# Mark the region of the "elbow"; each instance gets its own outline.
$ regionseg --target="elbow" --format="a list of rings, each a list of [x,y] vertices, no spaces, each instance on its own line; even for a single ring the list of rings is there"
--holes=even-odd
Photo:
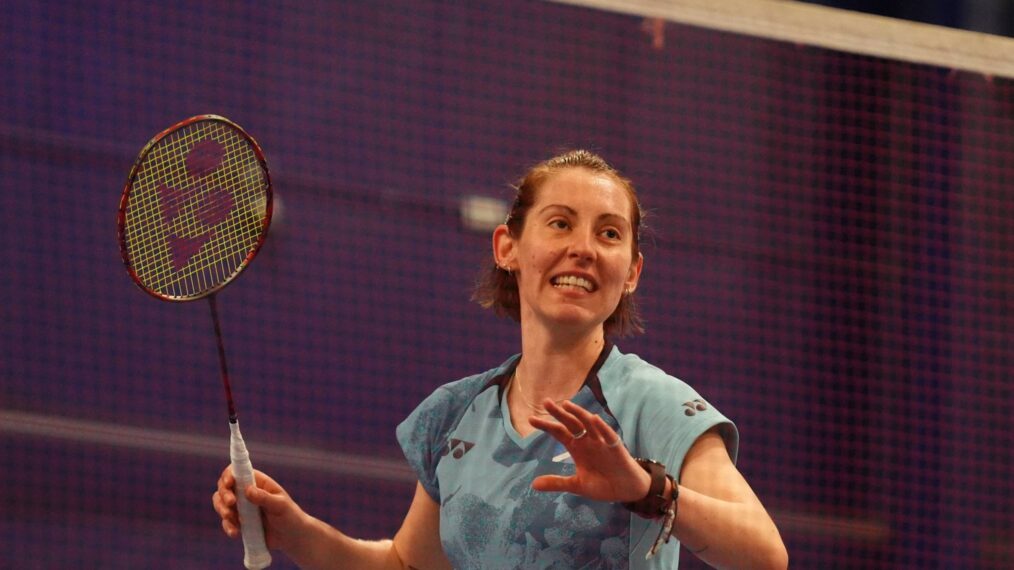
[[[738,552],[738,556],[723,562],[719,560],[704,560],[715,567],[731,570],[735,569],[764,570],[787,570],[789,561],[787,550],[780,538],[776,536],[773,540],[757,541],[747,545],[742,545]]]
[[[789,561],[788,552],[780,536],[776,532],[774,535],[763,540],[758,540],[749,545],[744,545],[743,556],[736,562],[731,564],[729,568],[748,568],[752,570],[787,570]]]
[[[762,559],[758,561],[758,568],[762,568],[768,570],[786,570],[788,567],[789,559],[787,550],[783,542],[779,539],[768,546]]]
[[[755,560],[756,567],[766,570],[787,570],[789,563],[789,557],[787,549],[781,536],[777,528],[773,523],[764,531],[759,535],[763,537],[757,545],[757,556]]]

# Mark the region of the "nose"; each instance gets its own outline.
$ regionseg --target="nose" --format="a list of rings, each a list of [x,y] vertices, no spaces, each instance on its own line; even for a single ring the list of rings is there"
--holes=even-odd
[[[571,234],[572,238],[569,247],[568,256],[582,263],[591,263],[595,258],[596,254],[594,236],[592,231],[576,231]]]

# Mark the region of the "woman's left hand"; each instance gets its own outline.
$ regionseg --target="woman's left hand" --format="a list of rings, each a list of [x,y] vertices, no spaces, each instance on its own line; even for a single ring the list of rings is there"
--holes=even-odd
[[[638,501],[646,496],[650,487],[650,475],[640,467],[622,443],[615,431],[600,417],[569,401],[558,404],[547,399],[544,403],[545,408],[555,420],[533,417],[528,421],[532,426],[548,433],[562,443],[573,459],[577,472],[571,476],[543,475],[533,481],[532,488],[539,491],[564,492],[576,494],[594,500],[610,502],[625,502]]]

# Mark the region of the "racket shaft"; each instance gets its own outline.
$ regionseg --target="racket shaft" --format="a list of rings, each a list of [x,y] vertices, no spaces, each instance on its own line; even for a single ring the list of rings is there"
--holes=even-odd
[[[263,525],[261,520],[260,509],[246,498],[245,491],[247,487],[254,484],[254,473],[247,449],[239,428],[238,422],[230,423],[231,435],[230,451],[232,470],[236,481],[235,490],[242,537],[245,552],[244,563],[245,567],[251,570],[259,570],[271,565],[271,556],[266,546]]]

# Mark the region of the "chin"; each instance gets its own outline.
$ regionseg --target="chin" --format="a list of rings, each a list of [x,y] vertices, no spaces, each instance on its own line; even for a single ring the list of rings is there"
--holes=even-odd
[[[551,317],[552,326],[569,329],[584,328],[590,329],[601,326],[604,322],[606,318],[601,318],[597,315],[590,315],[586,312],[570,311],[561,311]]]

